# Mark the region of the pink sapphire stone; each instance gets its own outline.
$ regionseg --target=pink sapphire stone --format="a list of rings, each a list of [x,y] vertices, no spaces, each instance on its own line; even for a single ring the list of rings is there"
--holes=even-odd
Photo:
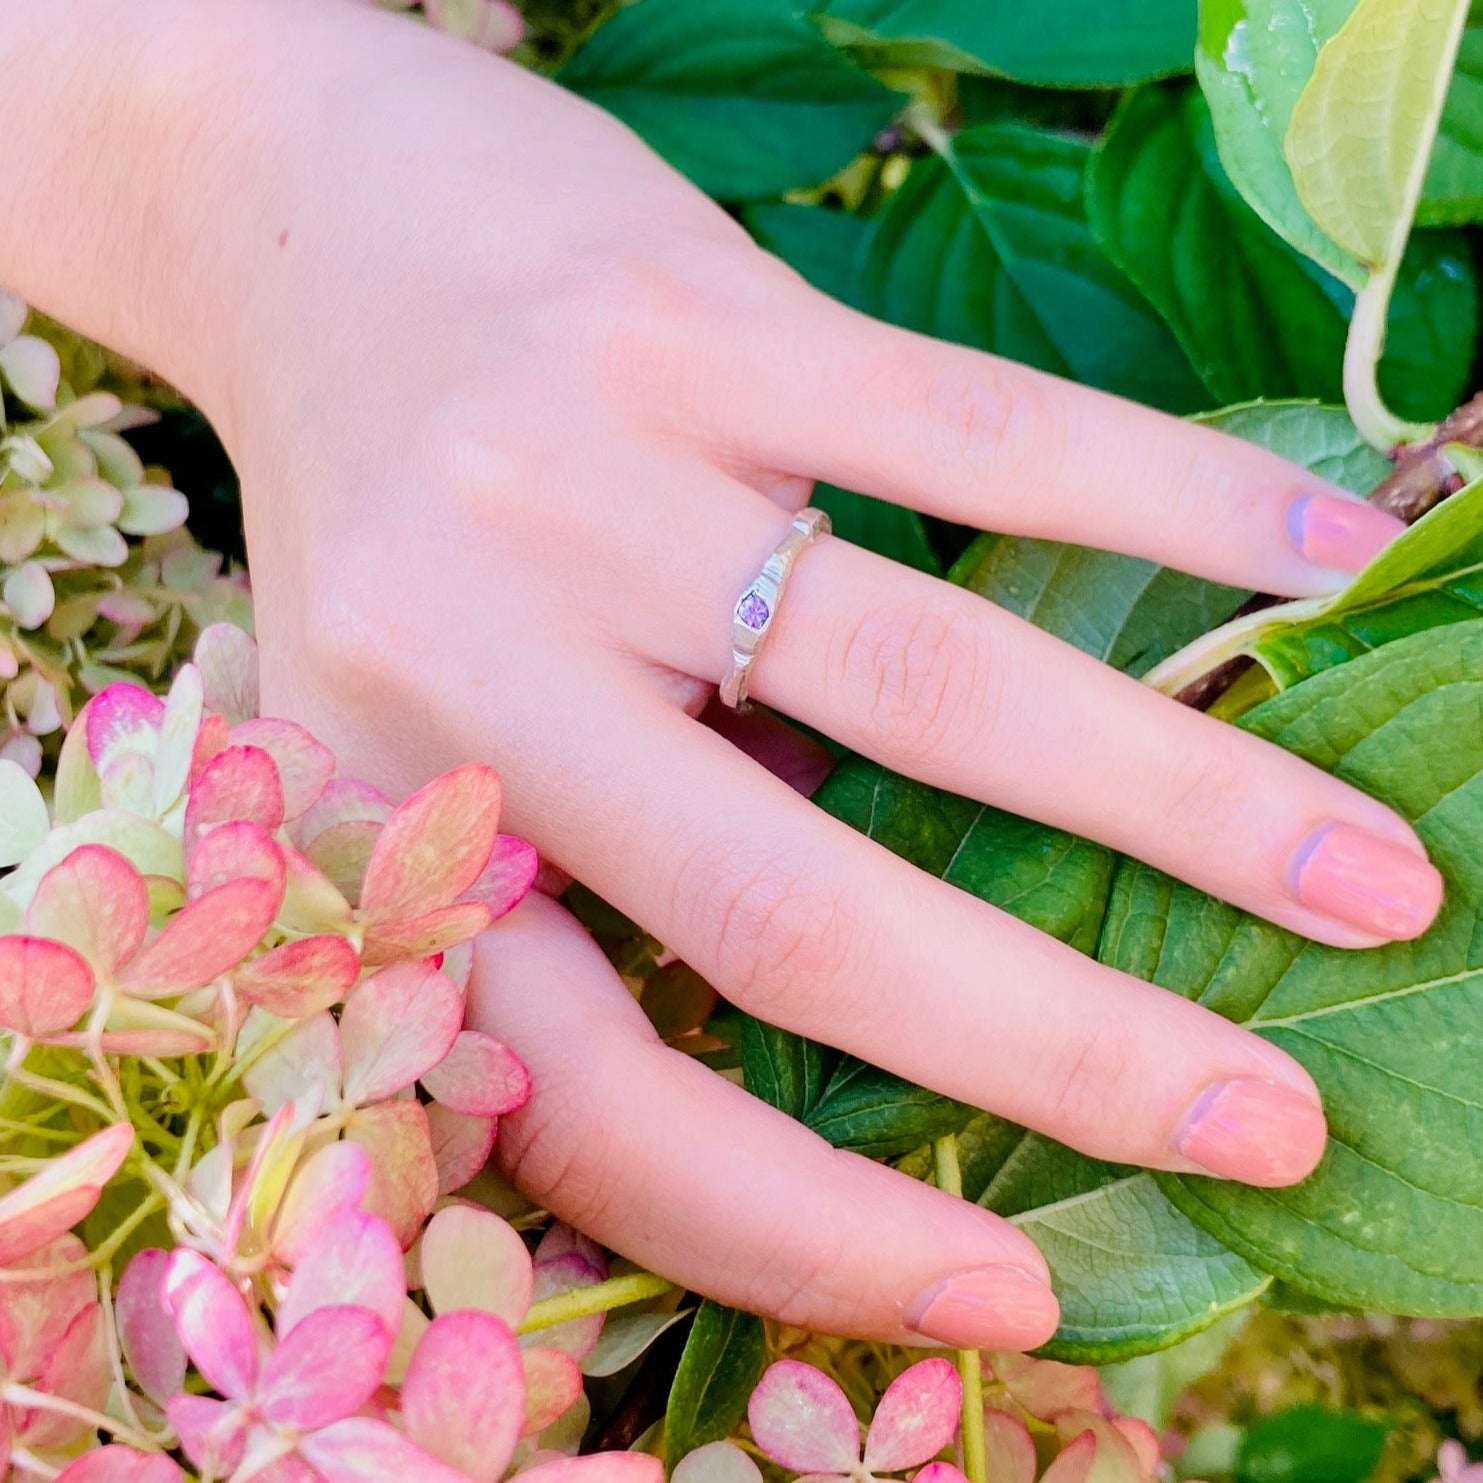
[[[754,591],[748,591],[740,600],[736,609],[736,617],[743,625],[756,632],[760,632],[766,625],[771,615],[770,608],[764,599]]]

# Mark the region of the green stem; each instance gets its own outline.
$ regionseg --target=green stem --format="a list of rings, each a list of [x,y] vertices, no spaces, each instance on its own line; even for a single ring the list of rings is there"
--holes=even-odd
[[[963,1404],[961,1422],[963,1459],[963,1470],[970,1483],[989,1483],[985,1433],[981,1357],[977,1349],[962,1349],[957,1352],[957,1365],[963,1385]],[[951,1134],[937,1140],[933,1146],[936,1183],[944,1192],[961,1198],[963,1193],[957,1136]]]
[[[33,1408],[65,1415],[82,1422],[92,1428],[113,1436],[140,1451],[148,1453],[157,1451],[152,1439],[128,1426],[123,1422],[63,1397],[35,1390],[23,1385],[12,1383],[0,1386],[0,1399],[20,1409]]]
[[[1428,440],[1436,431],[1434,426],[1412,423],[1398,417],[1386,405],[1378,387],[1378,366],[1384,346],[1388,309],[1400,261],[1399,250],[1388,264],[1373,271],[1357,295],[1345,347],[1343,382],[1346,406],[1357,429],[1376,449],[1388,453],[1400,444]]]
[[[533,1303],[517,1332],[524,1334],[659,1296],[675,1290],[676,1285],[657,1275],[642,1272],[609,1279],[600,1283],[556,1294]]]

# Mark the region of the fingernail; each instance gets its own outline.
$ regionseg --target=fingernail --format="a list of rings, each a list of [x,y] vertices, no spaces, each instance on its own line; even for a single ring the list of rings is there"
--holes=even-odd
[[[1388,939],[1409,939],[1418,936],[1434,920],[1443,896],[1443,880],[1433,865],[1410,849],[1354,826],[1333,823],[1315,832],[1294,857],[1291,886],[1294,897],[1307,907],[1361,931]]]
[[[957,1272],[925,1290],[907,1310],[907,1326],[927,1338],[958,1348],[1031,1348],[1043,1343],[1054,1333],[1060,1314],[1055,1297],[1045,1283],[1017,1267],[1002,1264]]]
[[[1187,1115],[1174,1141],[1175,1151],[1208,1173],[1258,1186],[1282,1186],[1305,1177],[1319,1161],[1326,1138],[1326,1123],[1321,1108],[1300,1091],[1255,1078],[1236,1078],[1216,1083],[1201,1095]]]
[[[1348,574],[1359,572],[1406,528],[1403,522],[1357,498],[1315,491],[1299,498],[1288,509],[1288,532],[1293,545],[1309,562],[1318,567]]]

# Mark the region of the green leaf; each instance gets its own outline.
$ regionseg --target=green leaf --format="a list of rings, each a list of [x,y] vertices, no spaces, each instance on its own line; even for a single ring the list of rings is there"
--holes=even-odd
[[[1417,214],[1418,223],[1425,225],[1467,224],[1483,220],[1483,24],[1470,24],[1464,31],[1453,76],[1432,153]]]
[[[980,0],[824,0],[819,18],[827,33],[842,43],[865,45],[895,64],[945,66],[955,70],[999,73],[1023,82],[1062,87],[1113,87],[1190,70],[1196,23],[1194,0],[1130,0],[1112,8],[1098,0],[1041,0],[1036,4],[990,4]]]
[[[1089,147],[1080,142],[1022,126],[986,123],[957,134],[946,157],[920,160],[871,226],[862,254],[857,301],[869,313],[915,330],[992,352],[1169,410],[1190,411],[1209,401],[1158,315],[1091,239],[1083,199]]]
[[[607,20],[558,75],[558,81],[616,115],[712,196],[731,201],[758,200],[820,182],[849,162],[893,116],[902,99],[829,45],[789,0],[639,0]]]
[[[1110,1363],[1176,1343],[1258,1297],[1271,1280],[1190,1222],[1171,1205],[1148,1174],[1090,1159],[1046,1138],[985,1116],[958,1134],[966,1195],[1017,1223],[1045,1254],[1062,1309],[1061,1326],[1043,1354],[1073,1363]]]
[[[1391,1428],[1385,1423],[1354,1413],[1311,1404],[1292,1407],[1256,1421],[1248,1430],[1239,1451],[1236,1468],[1236,1483],[1366,1483],[1377,1467]]]
[[[1196,1176],[1158,1175],[1159,1184],[1185,1214],[1257,1266],[1327,1301],[1374,1311],[1453,1317],[1483,1312],[1483,1170],[1475,1156],[1477,1109],[1483,1105],[1483,935],[1475,931],[1483,894],[1476,847],[1483,811],[1483,621],[1413,635],[1299,685],[1252,711],[1241,724],[1389,804],[1413,823],[1449,887],[1439,920],[1422,939],[1355,953],[1312,943],[1184,886],[1135,861],[1121,862],[1102,938],[1104,962],[1197,1000],[1278,1045],[1308,1067],[1323,1096],[1332,1136],[1318,1171],[1296,1188],[1260,1190]]]
[[[841,1058],[838,1052],[750,1017],[744,1017],[741,1023],[741,1044],[744,1084],[749,1092],[797,1120],[803,1120],[817,1101],[830,1074]]]
[[[1034,539],[988,535],[977,538],[953,570],[952,580],[1121,670],[1140,675],[1231,616],[1248,594],[1125,555]],[[1344,411],[1304,402],[1246,404],[1199,417],[1198,421],[1260,444],[1331,481],[1359,492],[1369,491],[1389,470],[1389,462],[1365,443]]]
[[[878,1159],[900,1156],[948,1134],[957,1132],[975,1114],[973,1109],[851,1057],[842,1057],[822,1094],[803,1119],[806,1125],[832,1145]]]
[[[1282,148],[1294,106],[1313,71],[1319,47],[1340,29],[1354,7],[1354,0],[1201,0],[1196,72],[1212,113],[1220,158],[1231,180],[1262,219],[1299,251],[1356,289],[1367,276],[1358,261],[1324,233],[1302,205]]]
[[[750,1395],[760,1377],[765,1360],[765,1330],[760,1318],[705,1300],[698,1309],[669,1394],[664,1427],[666,1462],[671,1470],[680,1459],[698,1447],[727,1437],[744,1416]]]
[[[1210,391],[1223,402],[1296,395],[1338,402],[1343,396],[1343,359],[1354,295],[1278,238],[1240,196],[1221,166],[1207,108],[1197,91],[1150,87],[1128,98],[1094,156],[1088,180],[1088,211],[1096,240],[1161,311]],[[1449,237],[1416,239],[1390,312],[1389,353],[1381,369],[1386,387],[1407,415],[1440,416],[1451,410],[1467,385],[1476,338],[1477,282],[1465,242]]]
[[[1309,215],[1331,239],[1373,271],[1399,261],[1416,208],[1468,8],[1468,0],[1435,0],[1423,5],[1410,0],[1358,0],[1346,22],[1319,50],[1311,76],[1292,110],[1283,149],[1299,196]]]
[[[852,298],[857,260],[868,223],[848,213],[819,206],[767,203],[743,208],[741,221],[758,244],[790,265],[815,288],[847,304]]]
[[[941,565],[929,540],[923,519],[917,512],[882,500],[825,485],[818,485],[811,502],[830,514],[835,535],[907,566],[935,575],[941,575]]]

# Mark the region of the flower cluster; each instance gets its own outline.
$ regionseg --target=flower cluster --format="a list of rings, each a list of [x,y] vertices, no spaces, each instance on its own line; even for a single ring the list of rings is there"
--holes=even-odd
[[[42,767],[44,739],[60,734],[85,696],[123,678],[158,680],[193,635],[215,618],[248,623],[246,586],[240,577],[222,577],[220,560],[201,551],[184,531],[186,498],[146,467],[122,434],[151,420],[155,414],[102,389],[76,390],[65,378],[61,348],[71,350],[66,336],[41,324],[27,334],[28,310],[19,300],[0,289],[0,468],[0,755],[36,776]]]
[[[130,683],[108,685],[83,706],[60,751],[50,806],[23,766],[0,762],[0,936],[0,1476],[149,1483],[185,1478],[340,1483],[411,1477],[438,1483],[494,1483],[514,1466],[560,1483],[575,1469],[620,1483],[655,1483],[659,1465],[636,1454],[569,1459],[585,1423],[580,1366],[598,1344],[604,1317],[560,1302],[607,1277],[600,1251],[556,1226],[533,1252],[505,1220],[457,1193],[484,1167],[501,1117],[527,1100],[528,1075],[507,1047],[464,1022],[474,938],[521,899],[536,875],[533,849],[499,832],[500,784],[491,769],[472,765],[442,777],[397,807],[365,783],[338,776],[333,755],[297,725],[257,718],[255,648],[240,628],[210,626],[164,698]],[[565,1321],[542,1328],[531,1306],[555,1303]]]

